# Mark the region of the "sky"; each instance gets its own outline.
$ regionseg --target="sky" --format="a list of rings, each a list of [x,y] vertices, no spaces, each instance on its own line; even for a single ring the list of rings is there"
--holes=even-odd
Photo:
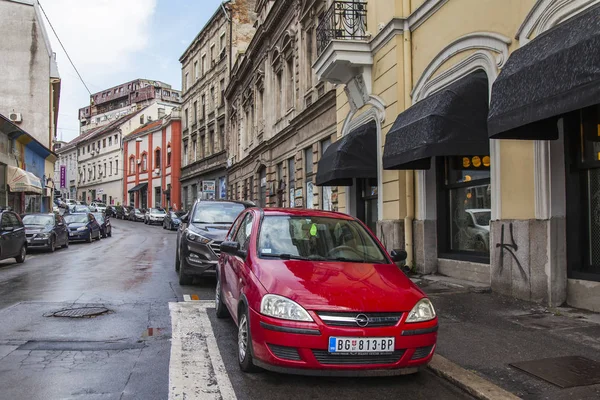
[[[176,89],[181,90],[181,66],[179,58],[219,6],[222,0],[39,0],[67,51],[89,89],[93,93],[139,78],[164,81]],[[51,40],[52,48],[56,54],[61,81],[61,93],[57,136],[59,140],[70,141],[79,134],[78,109],[89,104],[89,94],[80,80],[46,21],[46,28]]]

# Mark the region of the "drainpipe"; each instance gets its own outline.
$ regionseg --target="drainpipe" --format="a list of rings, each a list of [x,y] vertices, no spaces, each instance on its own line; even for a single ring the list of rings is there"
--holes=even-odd
[[[232,68],[232,33],[233,29],[232,20],[232,16],[227,10],[225,6],[225,5],[228,2],[224,2],[220,4],[220,6],[223,12],[225,19],[228,21],[229,25],[229,56],[228,54],[229,60],[228,59],[229,68],[229,80]]]
[[[406,209],[406,215],[404,221],[405,250],[407,253],[407,258],[406,263],[409,267],[413,265],[414,256],[413,241],[413,222],[415,214],[414,181],[414,176],[415,172],[412,170],[405,171]],[[412,100],[410,94],[413,85],[412,78],[412,43],[411,32],[407,24],[405,24],[403,35],[404,37],[403,45],[404,67],[404,97],[405,109],[412,105]],[[403,17],[406,20],[410,14],[410,0],[403,0]]]

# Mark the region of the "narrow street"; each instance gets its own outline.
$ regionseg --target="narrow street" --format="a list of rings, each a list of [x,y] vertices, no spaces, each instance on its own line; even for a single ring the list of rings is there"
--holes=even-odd
[[[199,282],[192,286],[179,287],[174,267],[176,233],[134,222],[113,220],[113,237],[89,244],[75,244],[52,253],[32,253],[23,265],[8,259],[0,264],[0,383],[3,399],[165,399],[169,398],[304,399],[422,398],[465,399],[469,397],[444,380],[427,371],[403,377],[354,379],[287,376],[268,372],[244,374],[239,371],[236,358],[236,326],[231,320],[216,320],[213,307],[214,280]],[[54,317],[55,312],[82,307],[107,308],[108,312],[89,318]]]

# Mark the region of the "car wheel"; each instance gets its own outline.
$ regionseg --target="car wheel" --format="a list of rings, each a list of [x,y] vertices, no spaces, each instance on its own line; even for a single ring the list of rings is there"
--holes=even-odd
[[[252,343],[249,317],[248,312],[246,307],[244,307],[239,311],[238,322],[238,360],[240,368],[243,372],[255,372],[258,368],[253,364],[252,347]]]
[[[91,230],[90,230],[88,238],[86,240],[87,243],[92,243],[92,241],[93,239]]]
[[[175,262],[175,271],[179,273],[180,265],[179,249],[178,247],[176,251]]]
[[[56,248],[56,241],[54,236],[51,236],[49,243],[49,251],[51,252],[55,252]]]
[[[101,236],[102,238],[106,238],[107,236],[106,232],[103,230],[101,232]]]
[[[182,285],[188,285],[192,284],[192,278],[188,275],[185,272],[185,261],[181,260],[180,259],[179,276],[179,284]]]
[[[166,229],[166,226],[164,222],[162,224],[162,228],[165,229]]]
[[[24,262],[26,258],[26,247],[24,244],[21,248],[19,255],[15,258],[17,263],[24,263]]]
[[[225,318],[229,316],[229,313],[223,301],[222,294],[221,284],[218,275],[217,276],[217,282],[215,292],[215,306],[216,314],[217,318]]]
[[[107,235],[108,237],[112,237],[112,230],[110,230]]]
[[[65,241],[65,245],[64,243],[63,248],[68,248],[69,246],[69,241],[68,236],[67,234]]]

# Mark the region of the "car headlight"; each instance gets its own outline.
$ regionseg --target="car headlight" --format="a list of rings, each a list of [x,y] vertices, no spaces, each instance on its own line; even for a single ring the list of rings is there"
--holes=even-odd
[[[50,234],[48,233],[38,233],[36,236],[36,238],[44,239],[48,239],[50,236]]]
[[[78,231],[84,231],[88,229],[88,228],[84,226],[85,227],[81,227],[76,230]]]
[[[426,298],[423,298],[415,305],[409,314],[406,323],[424,322],[434,319],[436,315],[434,308],[430,300]]]
[[[190,230],[186,230],[186,238],[191,241],[203,244],[208,244],[212,240]]]
[[[264,315],[281,319],[297,321],[307,321],[312,322],[313,320],[306,310],[295,302],[287,298],[281,296],[270,294],[266,294],[261,301],[261,313]]]

